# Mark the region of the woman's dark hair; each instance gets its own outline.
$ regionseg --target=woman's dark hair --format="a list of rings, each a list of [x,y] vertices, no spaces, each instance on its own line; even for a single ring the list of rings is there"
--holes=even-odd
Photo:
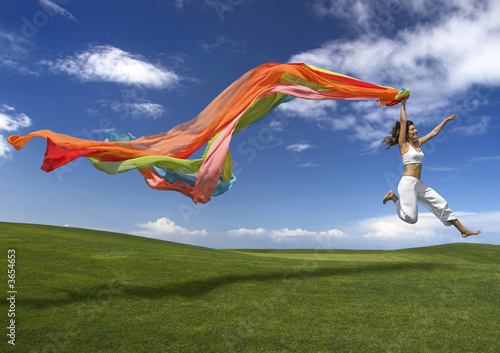
[[[387,145],[386,149],[388,149],[398,144],[400,132],[400,121],[396,121],[395,125],[393,127],[391,133],[390,131],[390,136],[385,137],[381,142],[381,143],[385,143]],[[407,140],[408,138],[409,127],[415,124],[413,122],[408,120],[406,126],[406,136]]]

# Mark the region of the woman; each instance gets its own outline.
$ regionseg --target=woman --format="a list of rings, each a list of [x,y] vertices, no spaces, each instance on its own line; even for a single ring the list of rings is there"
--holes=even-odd
[[[384,204],[391,199],[396,205],[398,216],[404,221],[411,224],[417,223],[418,217],[418,201],[435,215],[447,226],[454,225],[460,232],[463,238],[481,233],[481,231],[472,231],[464,227],[458,220],[444,199],[436,192],[431,188],[424,184],[420,179],[424,154],[421,150],[421,146],[438,135],[447,122],[455,119],[456,115],[449,116],[428,134],[417,140],[417,130],[412,122],[407,120],[405,107],[406,99],[401,102],[401,115],[400,122],[397,122],[393,128],[390,136],[385,138],[382,142],[387,144],[387,150],[398,143],[405,170],[402,178],[398,186],[399,199],[391,189],[383,199]]]

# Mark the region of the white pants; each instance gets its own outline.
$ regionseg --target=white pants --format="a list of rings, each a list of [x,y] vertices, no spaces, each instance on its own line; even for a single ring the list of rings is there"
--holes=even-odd
[[[417,178],[410,176],[403,176],[398,186],[399,200],[396,202],[397,212],[400,219],[408,223],[413,224],[417,222],[418,218],[418,202],[419,202],[440,219],[446,227],[452,224],[448,221],[457,219],[444,198]]]

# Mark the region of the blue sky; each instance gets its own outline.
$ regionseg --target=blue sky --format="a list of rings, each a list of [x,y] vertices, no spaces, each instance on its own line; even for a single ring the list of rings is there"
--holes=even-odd
[[[77,160],[51,173],[40,171],[46,140],[34,139],[17,153],[5,142],[8,136],[46,129],[81,138],[103,140],[110,130],[131,133],[136,136],[155,135],[193,118],[235,79],[265,62],[303,62],[380,85],[412,89],[406,110],[422,136],[450,114],[459,115],[426,148],[422,180],[444,196],[465,227],[483,230],[482,234],[464,241],[500,245],[500,154],[498,150],[500,64],[500,5],[498,1],[418,1],[320,0],[300,1],[200,0],[150,1],[4,0],[0,6],[0,221],[36,223],[115,231],[216,248],[306,248],[395,249],[463,241],[454,227],[445,227],[421,206],[419,223],[409,226],[398,219],[393,204],[382,205],[382,198],[390,188],[396,190],[403,169],[397,149],[385,150],[380,142],[399,117],[399,106],[379,108],[375,101],[309,101],[297,99],[282,105],[269,117],[236,136],[230,144],[238,180],[232,190],[204,205],[197,205],[179,193],[150,190],[136,170],[115,177],[95,170],[87,159]]]

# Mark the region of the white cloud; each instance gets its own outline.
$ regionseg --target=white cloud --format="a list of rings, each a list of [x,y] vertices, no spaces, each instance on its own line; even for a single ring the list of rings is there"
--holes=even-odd
[[[343,231],[336,229],[332,229],[318,232],[314,231],[305,230],[300,228],[292,229],[286,228],[282,228],[284,229],[270,231],[270,235],[274,238],[278,239],[281,238],[289,237],[312,236],[335,236],[337,237],[345,235]]]
[[[0,104],[0,130],[8,131],[12,132],[17,130],[21,128],[28,127],[31,125],[31,120],[28,116],[23,113],[16,113],[14,108],[9,106],[5,104]]]
[[[300,164],[299,167],[308,167],[306,168],[313,167],[318,167],[322,166],[322,164],[318,164],[313,162],[308,162],[306,163]]]
[[[351,18],[360,23],[366,22],[368,20],[370,3],[368,1],[352,0],[333,0],[329,1],[321,0],[314,0],[311,4],[313,11],[319,16],[323,17],[330,16],[338,18]]]
[[[436,230],[433,228],[439,223],[437,223],[434,215],[427,213],[419,214],[418,227],[409,224],[401,221],[396,215],[362,220],[360,221],[354,226],[353,231],[365,238],[372,238],[386,240],[414,240],[422,238],[428,239],[436,235]]]
[[[461,15],[469,18],[473,18],[477,12],[484,12],[487,8],[488,1],[466,0],[417,0],[405,2],[397,0],[380,0],[375,2],[371,0],[311,0],[309,3],[310,7],[315,14],[320,17],[332,17],[341,20],[345,20],[344,24],[348,25],[349,29],[368,34],[371,33],[379,34],[383,32],[394,31],[396,25],[401,24],[401,15],[407,15],[414,21],[422,23],[430,23],[437,22],[441,17],[452,15],[456,16]]]
[[[173,3],[176,8],[181,11],[190,4],[194,4],[198,5],[198,10],[214,10],[219,17],[222,22],[224,19],[224,14],[227,12],[231,12],[238,6],[246,2],[248,0],[200,0],[173,0]]]
[[[267,230],[263,228],[252,229],[242,228],[238,228],[240,229],[229,230],[227,233],[231,235],[257,235],[264,234],[268,231]]]
[[[332,229],[320,231],[314,231],[298,228],[295,229],[285,228],[273,230],[269,230],[262,228],[251,229],[243,228],[221,232],[214,239],[214,243],[204,243],[203,245],[216,248],[314,248],[327,248],[345,235],[344,231],[337,229]]]
[[[444,172],[455,172],[459,170],[459,168],[451,167],[442,167],[444,166],[436,167],[430,166],[425,169],[431,171]]]
[[[12,151],[11,147],[8,144],[6,140],[7,138],[2,134],[0,134],[0,161],[3,159],[8,157]]]
[[[454,131],[458,131],[465,135],[478,135],[482,134],[486,132],[488,128],[490,120],[491,120],[490,117],[484,116],[476,118],[477,119],[473,124],[465,126],[461,126],[454,128]]]
[[[57,14],[67,18],[76,22],[78,22],[74,16],[69,12],[60,6],[49,0],[39,0],[39,2],[40,6],[44,7],[48,14],[52,16]]]
[[[299,228],[292,230],[288,228],[284,228],[279,230],[274,230],[269,233],[276,238],[287,237],[301,236],[308,235],[314,235],[317,233],[316,232],[304,230]]]
[[[155,119],[160,116],[164,113],[164,109],[162,105],[154,103],[147,102],[137,103],[129,103],[113,102],[111,105],[111,110],[118,113],[123,112],[130,114],[135,118],[150,118]]]
[[[294,229],[284,228],[276,230],[267,230],[263,228],[250,229],[244,228],[240,228],[238,229],[230,230],[225,233],[231,236],[265,236],[270,238],[274,240],[281,240],[288,237],[300,237],[307,236],[311,237],[326,236],[342,236],[345,234],[340,230],[336,229],[332,229],[323,231],[312,231],[299,228]]]
[[[28,68],[23,64],[28,56],[29,51],[33,48],[33,44],[25,38],[9,32],[4,32],[0,30],[0,67],[3,67],[23,75],[31,75],[35,76],[39,74]]]
[[[27,48],[31,46],[30,42],[26,39],[13,33],[0,31],[0,47],[2,48],[2,52],[9,52],[17,54],[26,54]]]
[[[496,155],[494,156],[487,156],[471,158],[469,161],[469,162],[473,163],[477,163],[477,162],[481,163],[488,162],[496,162],[500,161],[500,155]]]
[[[169,219],[165,217],[160,218],[153,222],[149,222],[142,224],[137,224],[142,230],[134,232],[134,234],[142,236],[166,240],[175,241],[179,241],[188,237],[192,236],[199,237],[203,237],[207,235],[207,231],[205,229],[201,230],[194,230],[192,231],[185,228],[179,226]]]
[[[408,224],[402,221],[395,215],[378,217],[361,220],[353,224],[345,229],[347,237],[351,238],[353,245],[361,248],[364,246],[368,248],[389,249],[428,246],[456,242],[477,242],[498,243],[497,239],[490,236],[500,234],[500,224],[497,220],[500,215],[499,211],[487,213],[474,213],[454,212],[463,225],[472,230],[482,230],[483,233],[477,236],[473,236],[463,239],[454,226],[445,227],[433,214],[426,212],[419,213],[419,218],[416,224]]]
[[[323,231],[312,231],[299,228],[294,229],[284,228],[276,230],[267,230],[263,228],[250,229],[244,228],[240,228],[238,229],[230,230],[226,232],[229,235],[243,236],[260,235],[258,236],[265,235],[275,240],[289,237],[316,236],[342,236],[345,234],[340,230],[336,229],[332,229]]]
[[[69,75],[74,76],[83,81],[100,81],[111,82],[157,89],[170,88],[174,86],[180,81],[180,77],[174,72],[158,66],[153,65],[141,57],[108,45],[109,46],[95,46],[91,47],[87,50],[66,58],[54,61],[43,61],[42,64],[46,64],[52,72],[65,73]]]
[[[286,131],[284,123],[276,120],[271,120],[269,124],[269,128],[274,132],[281,132]]]
[[[174,0],[174,6],[179,10],[183,10],[184,6],[190,1],[188,0]]]
[[[320,119],[330,116],[337,108],[337,102],[332,100],[314,100],[295,99],[285,104],[281,104],[277,109],[278,111],[290,116],[298,116],[303,117],[317,121]]]
[[[290,117],[299,117],[304,118],[308,121],[316,123],[320,128],[338,130],[340,131],[355,128],[356,122],[356,118],[352,115],[347,115],[339,109],[339,102],[332,100],[315,100],[296,99],[281,105],[277,109],[277,113]],[[357,102],[351,103],[353,108]],[[373,106],[374,106],[374,102],[368,102]]]
[[[218,36],[215,42],[209,43],[202,43],[201,46],[202,50],[207,53],[210,53],[217,49],[222,48],[226,48],[232,53],[245,52],[245,45],[244,41],[240,40],[231,39],[224,36]]]
[[[191,230],[183,228],[166,218],[161,218],[156,221],[137,225],[142,229],[132,233],[138,235],[183,243],[214,248],[249,248],[274,249],[278,248],[327,249],[396,249],[427,246],[457,242],[487,243],[500,245],[500,222],[500,211],[476,213],[455,212],[462,224],[472,230],[482,230],[482,234],[463,239],[460,234],[453,226],[445,227],[433,214],[426,212],[420,213],[418,222],[412,225],[401,221],[395,214],[395,208],[394,213],[390,215],[364,219],[348,224],[326,230],[310,230],[302,228],[294,228],[266,229],[261,227],[255,228],[241,228],[223,231]]]
[[[286,146],[286,149],[289,150],[296,152],[301,152],[311,148],[313,148],[313,146],[307,143],[296,143],[298,144],[294,144]]]
[[[30,118],[25,114],[23,113],[16,113],[14,108],[9,106],[5,104],[0,104],[0,132],[5,131],[11,133],[16,131],[22,128],[29,127],[32,122]],[[9,157],[9,155],[12,150],[5,137],[0,133],[0,159]]]
[[[410,88],[413,92],[408,105],[408,111],[413,116],[419,115],[419,124],[433,126],[440,115],[454,113],[466,116],[473,109],[480,107],[486,88],[500,86],[500,66],[496,63],[500,54],[500,1],[485,1],[481,4],[468,0],[444,2],[427,1],[405,2],[387,0],[380,3],[366,0],[348,1],[319,1],[312,1],[312,7],[318,15],[336,17],[346,19],[346,29],[359,35],[355,40],[343,39],[325,42],[319,47],[292,56],[288,62],[303,62],[316,66],[356,77],[372,83],[399,88]],[[348,121],[335,104],[329,107],[313,102],[296,100],[282,106],[279,111],[290,116],[298,116],[315,121],[322,120],[322,126],[345,131],[356,140],[369,142],[381,139],[399,116],[399,110],[390,107],[377,109],[374,102],[351,103],[350,107],[356,111],[356,115],[350,115]],[[374,32],[364,28],[359,33],[360,23],[368,21],[370,27],[378,20],[389,25],[396,22],[397,14],[411,13],[416,22],[414,26],[403,29],[386,31],[382,28]],[[463,127],[456,131],[463,133],[484,133],[491,122],[488,117],[481,117],[478,123],[476,117],[468,117],[463,120],[464,125],[474,125],[473,130]],[[449,112],[451,106],[455,111]]]
[[[345,235],[343,231],[336,229],[330,229],[332,230],[322,231],[318,234],[320,235],[337,236],[341,236]]]
[[[27,75],[38,76],[38,73],[27,68],[17,61],[7,57],[0,57],[0,66],[4,67],[8,69],[16,72],[22,75]]]

